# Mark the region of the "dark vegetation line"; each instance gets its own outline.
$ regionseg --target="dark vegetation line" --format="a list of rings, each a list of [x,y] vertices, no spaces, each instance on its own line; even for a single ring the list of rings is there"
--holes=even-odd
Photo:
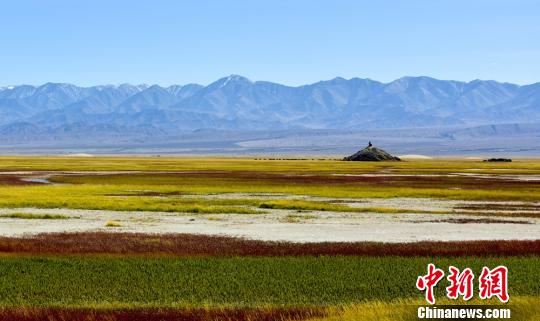
[[[126,178],[136,181],[141,180],[145,182],[168,180],[170,184],[186,179],[198,179],[221,180],[236,182],[240,181],[248,183],[297,185],[348,186],[406,187],[423,188],[441,188],[482,189],[488,190],[501,189],[532,188],[540,188],[540,180],[533,180],[527,181],[507,179],[496,177],[485,178],[464,176],[448,176],[444,174],[438,176],[397,174],[391,176],[362,174],[358,176],[351,175],[307,174],[243,171],[222,172],[216,171],[201,171],[199,172],[137,173],[127,176],[123,174],[88,175],[58,175],[51,178],[50,182],[63,183],[75,183],[120,184],[124,183]]]
[[[332,256],[336,255],[351,256],[494,256],[507,256],[540,255],[540,240],[521,241],[517,240],[493,241],[426,242],[406,243],[359,242],[353,243],[341,242],[307,243],[277,242],[252,240],[230,237],[187,234],[162,234],[90,232],[80,233],[50,233],[33,236],[11,237],[0,237],[0,253],[28,254],[95,254],[140,255],[187,256]]]
[[[109,321],[199,321],[273,321],[278,320],[282,321],[303,320],[315,317],[322,317],[326,315],[325,309],[305,308],[269,309],[139,309],[119,309],[111,310],[89,309],[55,308],[34,308],[19,307],[15,308],[0,308],[0,320],[19,321]]]

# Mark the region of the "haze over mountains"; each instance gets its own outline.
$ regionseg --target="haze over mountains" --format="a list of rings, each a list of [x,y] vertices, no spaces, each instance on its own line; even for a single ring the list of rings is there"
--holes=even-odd
[[[540,130],[540,83],[522,86],[513,84],[478,80],[467,82],[439,80],[427,77],[404,77],[388,83],[358,78],[348,79],[338,78],[302,86],[294,87],[263,81],[254,82],[241,76],[233,75],[218,80],[207,86],[194,84],[165,87],[141,85],[132,85],[81,87],[70,84],[48,83],[38,87],[26,85],[0,88],[0,134],[5,142],[18,143],[41,141],[88,141],[102,137],[114,144],[114,136],[121,141],[139,140],[148,141],[158,137],[168,137],[209,131],[246,132],[260,131],[289,133],[338,130],[355,132],[388,129],[400,131],[404,128],[419,130],[438,128],[437,135],[445,138],[487,136],[508,133],[538,137]]]

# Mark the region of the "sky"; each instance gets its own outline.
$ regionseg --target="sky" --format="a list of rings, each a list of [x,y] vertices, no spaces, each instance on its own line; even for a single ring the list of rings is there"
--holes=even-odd
[[[403,76],[429,76],[441,79],[464,80],[487,79],[524,84],[540,82],[540,1],[528,0],[423,0],[392,1],[328,0],[214,0],[181,1],[67,0],[25,0],[9,1],[0,1],[0,86],[65,82],[85,86],[102,84],[139,83],[167,85],[193,83],[207,84],[230,74],[239,74],[254,80],[266,80],[291,85],[311,83],[340,76],[346,78],[359,77],[388,82]]]

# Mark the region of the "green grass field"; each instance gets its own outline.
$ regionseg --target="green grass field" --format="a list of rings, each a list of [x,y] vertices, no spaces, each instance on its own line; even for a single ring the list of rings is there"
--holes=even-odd
[[[460,267],[471,267],[477,274],[484,265],[494,267],[503,263],[510,269],[510,296],[531,296],[540,297],[540,286],[534,276],[540,275],[540,257],[463,258],[347,257],[242,257],[220,258],[211,257],[199,258],[131,258],[37,257],[32,258],[4,258],[0,260],[0,305],[7,306],[115,307],[155,306],[164,307],[197,307],[212,306],[225,307],[292,306],[327,306],[352,304],[375,300],[384,301],[411,298],[418,298],[422,296],[414,286],[417,275],[424,275],[427,263],[433,262],[445,270],[451,264]],[[444,287],[438,286],[438,297],[444,298]]]

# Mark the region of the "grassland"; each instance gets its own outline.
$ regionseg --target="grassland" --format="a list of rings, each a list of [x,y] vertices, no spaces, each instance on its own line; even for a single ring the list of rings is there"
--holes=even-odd
[[[540,174],[540,162],[536,159],[515,160],[510,163],[491,163],[474,160],[453,159],[433,160],[417,160],[413,161],[389,163],[383,162],[344,162],[333,159],[314,159],[278,160],[243,158],[223,158],[207,157],[203,158],[175,157],[106,157],[84,158],[56,157],[10,157],[2,156],[0,160],[0,168],[9,171],[119,171],[160,171],[164,172],[211,171],[258,172],[285,173],[303,173],[354,174],[380,172],[390,170],[394,173],[407,174],[426,174],[463,172],[491,174]]]
[[[462,257],[458,258],[426,257],[241,257],[219,258],[215,257],[163,258],[106,258],[78,257],[60,258],[49,257],[19,258],[8,257],[0,260],[0,306],[66,307],[205,307],[252,307],[271,306],[278,307],[327,306],[359,303],[371,300],[393,300],[401,298],[418,298],[419,293],[414,287],[417,276],[423,274],[428,263],[433,262],[446,269],[450,264],[461,268],[467,266],[478,272],[485,265],[489,266],[506,265],[511,272],[510,293],[516,296],[540,296],[540,286],[532,276],[540,274],[540,257]],[[444,297],[444,287],[439,287],[438,297]]]
[[[416,307],[425,303],[419,300],[407,300],[375,301],[329,308],[274,308],[240,309],[223,308],[213,309],[204,308],[170,309],[153,309],[149,308],[127,309],[74,309],[44,308],[0,308],[0,315],[5,316],[6,320],[17,321],[65,320],[76,321],[179,321],[222,321],[226,320],[251,321],[297,321],[301,320],[316,321],[409,321],[418,320]],[[491,304],[491,307],[510,308],[512,312],[512,320],[523,321],[535,321],[540,313],[540,309],[537,300],[532,297],[514,297],[509,305],[503,306],[492,301],[488,303],[481,301],[475,301],[474,304],[482,305]],[[459,304],[455,302],[444,300],[443,304],[449,306]]]
[[[94,255],[99,254],[117,256],[143,256],[147,257],[160,256],[174,257],[197,256],[225,257],[244,256],[374,256],[432,257],[441,256],[447,257],[522,256],[540,256],[540,240],[524,241],[511,240],[442,242],[387,243],[373,242],[337,242],[303,243],[264,241],[230,237],[187,234],[163,234],[157,235],[141,233],[85,232],[78,233],[49,233],[16,237],[0,237],[0,252],[4,257],[22,255]]]
[[[0,181],[0,207],[9,208],[24,207],[121,210],[126,211],[140,210],[197,213],[229,213],[252,214],[260,212],[257,208],[273,208],[354,212],[368,211],[382,213],[397,213],[393,208],[353,209],[347,206],[322,202],[296,201],[280,199],[278,195],[264,202],[242,198],[221,200],[204,198],[205,195],[227,193],[267,193],[336,198],[391,198],[396,197],[448,199],[455,200],[510,201],[536,202],[540,200],[540,180],[505,179],[501,174],[539,175],[540,171],[540,162],[530,161],[496,164],[467,161],[424,161],[393,163],[356,163],[326,160],[312,161],[269,161],[241,159],[160,159],[156,158],[124,159],[111,158],[79,159],[49,158],[0,158],[0,168],[11,171],[45,169],[50,181],[58,185],[26,183],[15,174]],[[57,172],[53,170],[71,171],[110,170],[116,172],[80,174]],[[454,173],[490,173],[490,177],[460,176]],[[133,173],[125,170],[150,170],[154,172]],[[529,205],[534,210],[537,205]],[[413,172],[417,175],[406,174]]]
[[[405,299],[406,300],[380,301],[375,301],[332,308],[327,311],[328,316],[311,318],[310,321],[409,321],[418,320],[417,311],[417,307],[426,303],[422,301]],[[474,300],[469,304],[474,304],[476,309],[480,306],[490,305],[491,308],[508,308],[512,311],[511,320],[526,321],[532,321],[537,320],[540,315],[539,299],[536,297],[514,297],[510,303],[506,305],[501,304],[495,300],[484,301],[478,300]],[[439,301],[442,305],[449,306],[462,304],[463,302],[444,299]]]
[[[234,321],[296,321],[305,320],[328,315],[325,309],[305,308],[259,308],[253,309],[213,308],[186,308],[182,309],[174,308],[146,308],[124,309],[73,309],[51,308],[35,308],[25,307],[23,308],[0,308],[0,315],[4,320],[15,321],[41,321],[45,320],[50,321],[58,320],[65,321]]]
[[[346,185],[333,187],[312,185],[262,185],[254,186],[242,181],[233,181],[227,182],[201,179],[181,180],[153,185],[132,185],[125,182],[118,184],[115,177],[100,175],[101,184],[94,182],[90,184],[80,182],[84,177],[69,178],[59,177],[54,179],[68,185],[0,186],[0,208],[60,208],[127,211],[158,211],[165,212],[223,214],[227,213],[244,214],[255,214],[264,213],[266,209],[281,209],[305,211],[326,211],[360,213],[388,213],[467,214],[527,217],[538,217],[540,213],[540,206],[531,203],[512,208],[512,213],[494,213],[484,214],[485,210],[498,207],[473,208],[474,206],[462,206],[453,210],[429,210],[421,208],[408,209],[387,207],[354,207],[327,201],[320,201],[281,199],[279,194],[306,195],[317,197],[353,198],[389,198],[396,197],[453,199],[457,200],[512,201],[535,202],[540,199],[540,191],[516,190],[470,190],[462,191],[441,189],[365,187]],[[223,193],[277,193],[267,199],[253,199],[241,197],[224,199],[204,197],[209,194],[220,194]],[[89,180],[95,180],[94,176],[89,176]],[[474,210],[466,212],[461,209]]]
[[[539,313],[540,287],[535,277],[540,271],[540,241],[425,242],[416,244],[354,243],[324,243],[306,244],[258,241],[220,237],[174,234],[170,235],[119,234],[102,233],[44,234],[36,237],[0,238],[0,272],[0,316],[12,320],[125,320],[301,320],[326,321],[377,320],[414,320],[415,305],[424,304],[414,285],[417,276],[423,274],[427,263],[433,262],[445,270],[450,265],[478,270],[483,266],[507,265],[510,272],[510,306],[515,320],[535,320]],[[437,298],[444,304],[459,304],[464,302],[445,300],[442,286],[437,288]],[[477,300],[475,304],[498,303]]]
[[[414,286],[417,276],[425,273],[426,264],[432,262],[445,269],[449,266],[470,267],[478,273],[482,266],[505,265],[509,267],[511,306],[524,312],[522,320],[535,320],[539,313],[540,287],[536,276],[540,274],[540,241],[425,242],[398,244],[376,243],[305,243],[269,242],[213,236],[178,234],[157,235],[116,233],[124,222],[110,221],[108,232],[43,234],[35,236],[0,237],[0,319],[17,321],[52,320],[264,320],[305,320],[319,321],[364,320],[413,320],[410,306],[424,302]],[[508,179],[504,175],[540,175],[540,161],[520,160],[510,163],[488,163],[464,160],[436,160],[393,163],[362,163],[331,160],[261,160],[238,158],[181,158],[135,157],[124,158],[0,157],[0,208],[31,207],[134,211],[154,211],[219,214],[227,213],[258,214],[273,210],[284,210],[283,219],[296,223],[313,219],[323,211],[354,213],[458,213],[465,211],[478,214],[493,209],[515,211],[507,215],[538,215],[540,192],[539,180]],[[394,197],[481,201],[483,203],[461,203],[454,211],[381,207],[352,207],[338,199],[390,198]],[[32,214],[13,212],[3,218],[44,218],[55,214]],[[27,177],[47,178],[52,184],[27,181]],[[437,297],[444,297],[442,286],[437,288]],[[490,176],[472,176],[463,174],[481,174]],[[314,200],[309,197],[327,197]],[[513,204],[498,201],[521,202]]]
[[[206,172],[182,173],[112,175],[60,176],[51,180],[60,183],[96,185],[131,186],[139,190],[148,190],[156,192],[184,194],[234,193],[281,193],[327,197],[346,197],[353,198],[376,197],[425,197],[472,200],[512,200],[535,201],[540,199],[540,184],[536,181],[505,180],[493,178],[489,179],[467,176],[395,176],[377,176],[375,172],[370,176],[344,176],[313,174],[284,174],[264,172],[226,172],[222,173]],[[340,171],[337,165],[335,171]]]
[[[282,200],[278,197],[264,202],[240,198],[227,200],[205,199],[199,196],[224,193],[270,193],[339,198],[381,198],[402,197],[497,201],[516,201],[535,202],[540,200],[540,185],[537,181],[498,179],[503,174],[540,175],[540,161],[526,160],[509,163],[487,163],[476,161],[452,160],[439,160],[387,163],[367,162],[347,162],[332,160],[260,160],[236,158],[227,159],[211,158],[198,159],[186,158],[91,158],[79,159],[56,157],[0,157],[0,169],[14,173],[0,178],[0,207],[9,208],[26,207],[118,210],[129,211],[139,210],[196,213],[229,213],[252,214],[260,212],[257,208],[273,208],[307,210],[327,210],[349,212],[360,212],[397,213],[396,209],[388,208],[354,209],[347,206],[320,202]],[[57,184],[53,186],[22,181],[16,171],[31,171],[44,170],[50,181]],[[454,173],[477,174],[490,174],[494,177],[455,176]],[[89,174],[69,174],[64,171],[81,171]],[[107,173],[95,173],[95,171],[114,171]]]
[[[186,180],[168,185],[141,185],[115,184],[115,177],[109,178],[105,177],[102,184],[89,184],[45,186],[0,187],[0,208],[20,208],[24,207],[110,210],[133,211],[158,211],[196,213],[226,213],[255,214],[261,211],[246,206],[308,210],[318,209],[351,212],[365,212],[394,213],[401,212],[389,208],[355,209],[342,205],[338,205],[321,202],[299,202],[288,200],[281,200],[276,196],[277,200],[261,202],[240,198],[236,200],[215,200],[196,197],[200,195],[238,192],[240,193],[281,193],[342,198],[376,198],[409,197],[460,199],[468,200],[511,201],[539,201],[540,191],[518,190],[470,190],[466,191],[438,189],[390,188],[379,188],[352,186],[329,187],[309,185],[302,186],[270,185],[250,185],[237,181],[230,182],[205,180],[190,181]],[[160,197],[131,195],[133,196],[114,196],[125,194],[132,190],[143,191],[154,191],[166,193],[195,194],[189,197]],[[417,212],[428,213],[419,208]]]

